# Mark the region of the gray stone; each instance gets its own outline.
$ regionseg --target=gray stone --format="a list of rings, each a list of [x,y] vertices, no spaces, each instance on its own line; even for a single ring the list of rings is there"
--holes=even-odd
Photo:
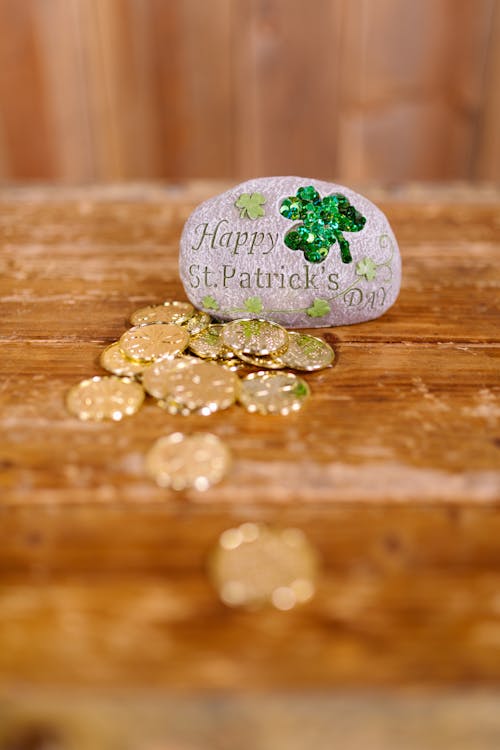
[[[334,326],[357,323],[379,317],[394,303],[399,293],[401,277],[401,261],[397,242],[385,215],[368,199],[346,187],[313,179],[289,176],[260,178],[247,181],[199,205],[186,221],[181,240],[179,265],[181,278],[188,298],[198,308],[221,320],[250,317],[271,319],[289,328]],[[326,216],[328,239],[323,244],[326,257],[319,262],[310,262],[303,251],[309,244],[293,251],[285,243],[285,236],[304,222],[300,219],[288,219],[279,212],[284,199],[296,195],[298,188],[313,186],[321,198],[340,193],[367,221],[357,232],[344,229],[352,211],[342,199],[341,229]],[[306,227],[316,238],[319,224],[312,224],[306,213]],[[353,260],[342,262],[341,248],[345,257],[351,255]],[[312,204],[312,213],[318,205]]]

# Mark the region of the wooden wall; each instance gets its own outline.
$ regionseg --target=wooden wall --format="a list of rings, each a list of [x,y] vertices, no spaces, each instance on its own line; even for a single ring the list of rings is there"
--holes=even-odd
[[[96,181],[134,178],[243,177],[260,174],[295,173],[353,181],[389,181],[500,178],[500,0],[0,0],[0,180]]]

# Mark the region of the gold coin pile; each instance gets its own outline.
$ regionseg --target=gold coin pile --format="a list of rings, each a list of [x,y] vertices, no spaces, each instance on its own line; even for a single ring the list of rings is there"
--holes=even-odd
[[[100,357],[100,365],[111,374],[82,381],[71,389],[66,400],[68,411],[83,420],[120,420],[139,411],[147,393],[163,409],[174,415],[200,414],[205,416],[230,407],[237,401],[252,414],[286,415],[298,411],[310,395],[308,384],[291,370],[310,372],[330,366],[334,359],[334,350],[323,339],[304,333],[290,332],[276,323],[261,319],[240,319],[223,324],[213,323],[206,312],[196,311],[189,302],[167,301],[139,308],[130,317],[131,327],[115,342],[106,347]],[[164,438],[152,448],[147,460],[148,471],[161,487],[205,489],[222,477],[230,461],[220,458],[221,448],[214,442],[215,436],[205,435],[204,449],[192,447],[204,441],[198,432],[194,445],[190,442],[196,436],[170,441]],[[205,469],[210,456],[213,463],[222,468],[212,472]],[[198,467],[189,464],[188,456],[198,456]]]

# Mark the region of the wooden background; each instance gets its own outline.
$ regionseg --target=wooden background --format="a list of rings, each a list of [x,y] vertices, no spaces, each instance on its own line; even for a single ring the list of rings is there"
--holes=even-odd
[[[150,178],[221,177],[235,179],[259,174],[298,173],[355,182],[500,178],[500,4],[499,0],[222,0],[0,0],[0,180],[42,179],[71,182]]]

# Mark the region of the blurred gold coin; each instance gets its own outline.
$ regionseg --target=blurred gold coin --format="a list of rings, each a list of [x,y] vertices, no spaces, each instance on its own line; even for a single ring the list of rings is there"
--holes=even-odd
[[[288,333],[283,327],[271,321],[258,319],[239,319],[225,324],[221,334],[222,342],[232,351],[238,355],[242,354],[254,356],[279,355],[288,347]]]
[[[322,339],[308,334],[296,332],[289,332],[289,344],[286,351],[280,355],[279,360],[283,366],[298,370],[311,371],[322,369],[331,365],[335,357],[334,350]]]
[[[219,366],[224,368],[233,372],[237,372],[243,370],[248,369],[247,365],[240,359],[235,357],[230,359],[223,359],[218,362]]]
[[[145,306],[135,311],[130,317],[130,322],[134,325],[141,325],[149,323],[172,323],[181,324],[186,322],[194,314],[194,307],[188,302],[171,301],[162,304]]]
[[[195,311],[194,313],[184,325],[187,331],[193,336],[205,330],[209,326],[211,322],[211,318],[206,312],[200,311]]]
[[[230,453],[225,444],[215,435],[208,433],[196,433],[190,436],[178,432],[162,437],[156,441],[146,456],[146,469],[160,487],[170,487],[175,490],[182,490],[191,487],[199,491],[204,491],[224,477],[230,465]]]
[[[117,421],[138,411],[144,400],[144,391],[141,385],[129,378],[121,378],[113,375],[111,376],[95,377],[82,381],[71,389],[67,395],[66,402],[68,410],[82,420],[98,420],[109,419]]]
[[[145,368],[149,366],[148,364],[140,361],[131,359],[125,356],[121,350],[119,342],[115,342],[104,349],[99,360],[102,367],[108,371],[116,375],[121,376],[133,377],[142,373]]]
[[[199,333],[192,336],[189,345],[190,350],[199,357],[205,359],[234,358],[233,354],[229,352],[227,348],[224,344],[221,337],[223,326],[222,324],[212,324]]]
[[[158,399],[164,399],[171,395],[171,388],[175,381],[185,375],[185,371],[190,369],[200,361],[192,357],[184,357],[175,359],[164,359],[152,364],[148,369],[147,373],[143,379],[142,383],[146,392]]]
[[[210,567],[211,578],[223,602],[228,606],[254,608],[270,603],[280,610],[288,610],[311,599],[315,592],[315,583],[317,575],[318,561],[315,551],[301,530],[293,528],[273,529],[261,524],[245,523],[238,527],[228,529],[222,533],[212,555]]]
[[[239,400],[249,412],[254,412],[262,414],[276,414],[285,415],[299,410],[310,394],[309,387],[305,381],[292,373],[286,372],[258,372],[250,374],[240,381],[240,389]]]
[[[154,364],[144,373],[143,384],[146,391],[164,402],[160,405],[172,413],[190,413],[194,411],[207,415],[219,410],[227,408],[235,402],[239,389],[239,381],[236,375],[214,363],[187,358],[175,360],[163,360]]]
[[[148,362],[157,360],[164,357],[173,358],[185,349],[189,341],[189,334],[183,327],[174,324],[158,323],[153,323],[133,327],[124,333],[119,341],[120,348],[126,357]]]
[[[274,370],[281,369],[285,366],[280,357],[248,355],[241,352],[237,355],[241,361],[254,367],[258,367],[260,369],[267,369]]]

